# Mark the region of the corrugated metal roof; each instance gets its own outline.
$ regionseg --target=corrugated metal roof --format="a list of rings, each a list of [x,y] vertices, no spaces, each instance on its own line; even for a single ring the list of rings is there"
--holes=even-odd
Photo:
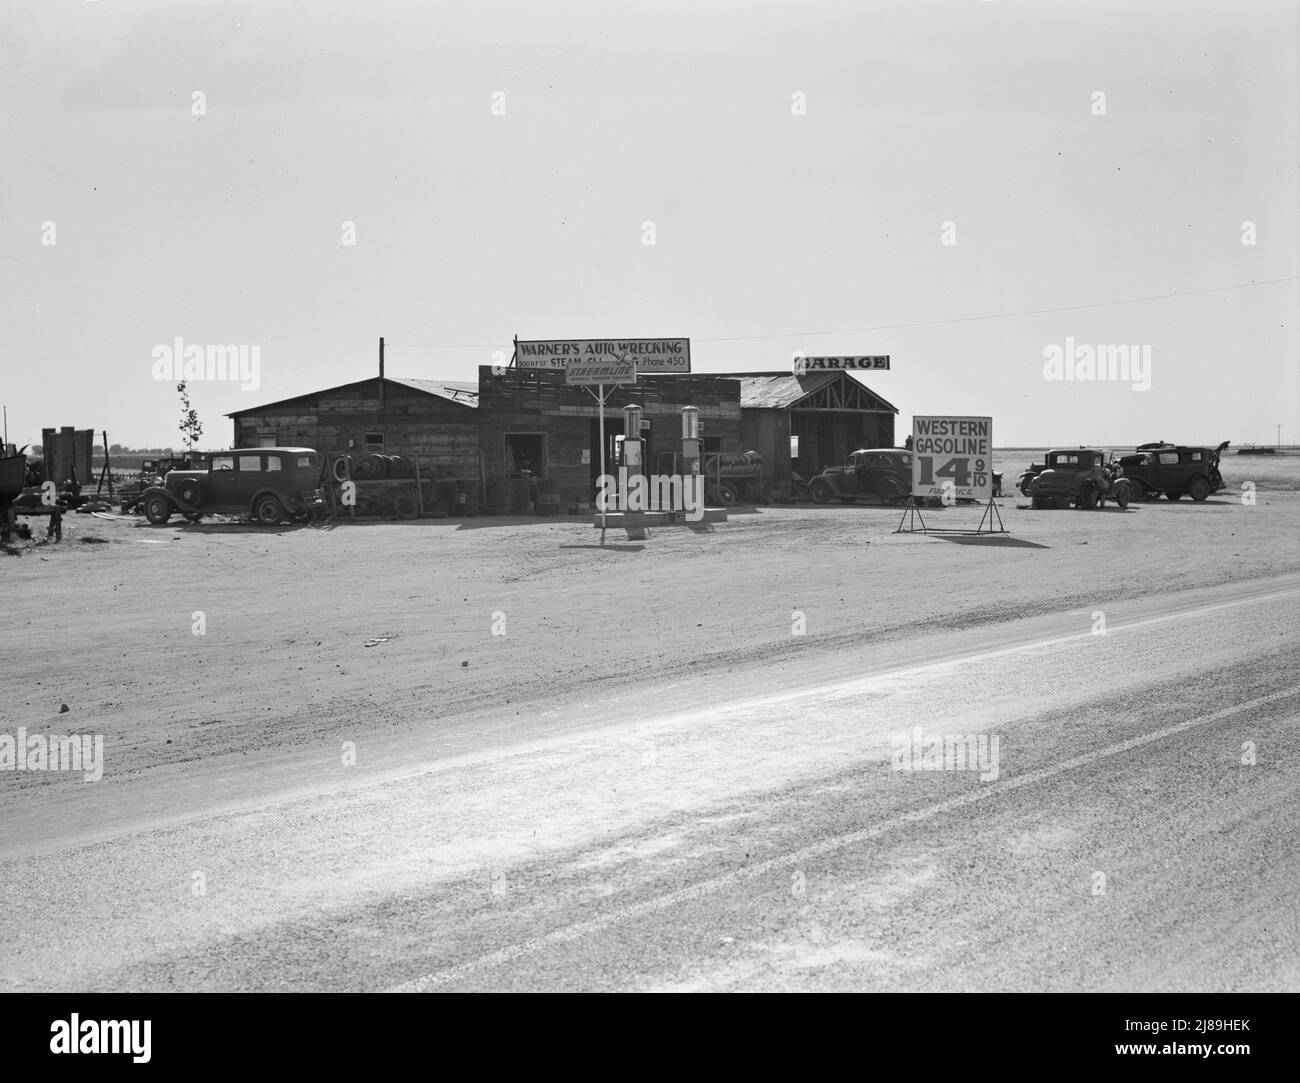
[[[776,374],[765,374],[739,377],[741,384],[740,404],[742,408],[787,408],[837,378],[839,374],[835,372],[818,372],[796,376],[792,373]]]
[[[458,381],[447,381],[385,377],[389,382],[398,383],[413,389],[440,396],[461,404],[477,407],[479,391],[477,383]]]
[[[788,409],[835,381],[842,379],[850,380],[858,390],[876,400],[885,408],[899,412],[896,408],[876,392],[853,378],[843,371],[822,371],[798,375],[779,371],[775,372],[723,373],[718,375],[739,379],[741,385],[740,405],[742,409],[764,408],[773,409]]]
[[[470,408],[478,408],[478,385],[473,382],[397,378],[385,376],[385,383],[402,385],[411,389],[437,396]],[[310,399],[320,395],[355,387],[377,381],[377,376],[372,378],[310,392],[243,410],[230,413],[224,416],[233,418],[241,415]]]

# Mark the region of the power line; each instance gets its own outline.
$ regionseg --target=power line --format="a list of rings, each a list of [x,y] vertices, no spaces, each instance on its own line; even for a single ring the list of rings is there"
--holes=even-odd
[[[1289,282],[1300,281],[1300,276],[1288,276],[1279,278],[1200,289],[1059,307],[950,318],[946,319],[828,330],[815,330],[757,335],[691,338],[693,342],[738,342],[827,335],[864,333],[880,331],[950,325],[962,323],[1032,316],[1142,303],[1244,289]],[[423,344],[390,342],[386,345],[404,348],[445,349],[504,349],[502,343],[457,343]]]
[[[1165,294],[1060,307],[954,318],[939,320],[831,330],[791,332],[783,334],[692,339],[702,342],[750,341],[773,338],[802,337],[832,334],[845,334],[944,325],[1029,316],[1139,303],[1242,289],[1300,280],[1300,275],[1281,278]]]

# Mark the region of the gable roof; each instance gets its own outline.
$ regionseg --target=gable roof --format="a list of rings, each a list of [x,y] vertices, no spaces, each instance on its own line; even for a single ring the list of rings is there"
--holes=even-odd
[[[849,386],[836,388],[843,393],[837,397],[846,404],[843,409],[888,410],[898,414],[898,408],[843,371],[822,371],[796,375],[787,371],[772,372],[724,373],[719,375],[738,379],[741,383],[740,405],[742,409],[762,408],[785,409],[800,407],[817,409],[823,396],[816,396],[832,385],[846,380]],[[817,401],[807,401],[816,397]]]
[[[476,407],[478,403],[479,385],[475,382],[434,380],[385,377],[387,382],[400,384],[412,389],[440,396],[461,404]]]
[[[384,383],[392,385],[397,385],[439,397],[469,408],[476,408],[478,404],[478,386],[474,382],[396,378],[384,376]],[[326,393],[347,390],[378,382],[378,376],[367,379],[314,391],[224,415],[233,418],[256,411],[302,402]]]

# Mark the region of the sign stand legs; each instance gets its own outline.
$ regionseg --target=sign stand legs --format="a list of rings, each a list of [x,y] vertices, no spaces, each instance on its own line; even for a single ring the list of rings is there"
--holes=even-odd
[[[1008,533],[1004,526],[1000,517],[1000,513],[991,496],[979,524],[976,533],[981,533],[986,520],[988,521],[990,534],[997,533]],[[995,531],[993,523],[996,517],[997,528]]]
[[[920,513],[919,506],[914,501],[907,505],[895,533],[908,532],[915,532],[915,523],[918,519],[921,524],[921,529],[924,534],[929,532]],[[903,525],[905,521],[910,522],[905,532]]]

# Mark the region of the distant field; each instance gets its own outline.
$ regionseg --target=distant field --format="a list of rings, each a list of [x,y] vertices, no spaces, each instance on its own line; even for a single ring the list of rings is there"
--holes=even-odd
[[[1221,472],[1228,489],[1240,492],[1241,483],[1252,480],[1259,491],[1300,491],[1300,450],[1285,448],[1272,455],[1237,455],[1235,448],[1228,448],[1221,460]],[[1047,448],[994,448],[994,469],[1003,472],[1005,490],[1013,491],[1016,477],[1034,462],[1042,462]],[[1132,454],[1133,446],[1107,449],[1119,454]]]

